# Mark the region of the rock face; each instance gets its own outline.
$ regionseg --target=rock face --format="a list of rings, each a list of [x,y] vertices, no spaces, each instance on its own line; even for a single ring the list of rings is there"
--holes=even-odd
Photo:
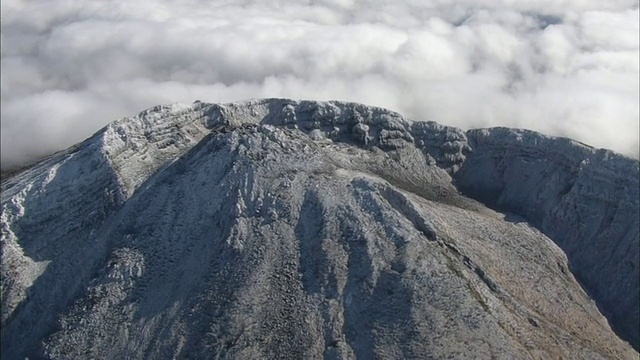
[[[475,130],[467,133],[431,122],[413,122],[387,110],[349,103],[298,102],[274,99],[222,105],[200,103],[154,107],[133,118],[120,119],[77,146],[55,155],[2,183],[2,358],[293,358],[506,358],[637,358],[638,354],[615,334],[589,294],[623,338],[637,345],[638,305],[638,162],[560,139],[509,129]]]
[[[573,272],[596,301],[619,333],[629,341],[637,350],[640,346],[639,265],[639,220],[639,173],[638,162],[606,150],[596,150],[566,139],[553,139],[528,131],[499,128],[483,130],[472,130],[466,134],[474,151],[455,175],[459,188],[466,193],[499,209],[519,214],[555,241],[567,254]]]

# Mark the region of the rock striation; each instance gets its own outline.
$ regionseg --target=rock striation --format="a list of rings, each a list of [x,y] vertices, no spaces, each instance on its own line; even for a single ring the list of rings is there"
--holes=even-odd
[[[602,358],[637,358],[638,353],[610,329],[638,348],[638,162],[604,150],[595,150],[568,140],[512,129],[461,130],[429,122],[412,122],[393,112],[360,104],[269,99],[221,105],[202,103],[153,107],[134,117],[117,120],[83,142],[2,182],[2,356],[8,358],[347,358]]]

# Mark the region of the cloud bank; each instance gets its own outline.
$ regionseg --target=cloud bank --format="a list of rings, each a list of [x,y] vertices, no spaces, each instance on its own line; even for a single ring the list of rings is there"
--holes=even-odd
[[[597,147],[606,147],[638,158],[639,87],[639,5],[637,0],[540,0],[392,1],[388,0],[232,1],[179,0],[97,1],[3,0],[1,4],[1,120],[2,168],[6,168],[79,142],[107,123],[158,104],[195,101],[225,102],[264,97],[354,101],[393,109],[414,120],[430,120],[463,128],[494,126],[524,127],[552,135],[571,137]]]

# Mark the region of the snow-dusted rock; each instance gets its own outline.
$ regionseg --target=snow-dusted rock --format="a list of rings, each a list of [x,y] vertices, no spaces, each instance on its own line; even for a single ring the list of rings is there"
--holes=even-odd
[[[568,139],[547,137],[530,131],[496,128],[470,131],[466,134],[474,151],[455,176],[458,186],[468,194],[492,206],[521,215],[551,238],[567,253],[572,270],[619,332],[636,347],[640,347],[639,262],[640,253],[639,162],[604,149],[597,150]]]
[[[2,356],[9,358],[265,358],[635,358],[638,354],[616,335],[569,269],[573,269],[621,333],[636,318],[618,319],[609,302],[637,303],[638,286],[621,263],[637,260],[637,249],[619,248],[638,243],[638,231],[618,229],[637,225],[637,189],[630,188],[638,163],[609,153],[609,159],[598,162],[600,152],[536,134],[494,129],[470,133],[430,122],[413,122],[387,110],[349,103],[273,99],[221,105],[201,103],[154,107],[132,118],[119,119],[79,145],[46,160],[2,183]],[[499,213],[463,195],[458,190],[526,218]],[[536,177],[525,195],[525,180],[511,181],[511,175]],[[547,167],[518,165],[521,160],[534,162],[549,156]],[[594,268],[611,275],[614,283],[604,284]],[[603,202],[616,200],[619,211],[603,209]],[[617,293],[599,298],[591,287]],[[597,241],[615,241],[616,250],[602,247]],[[588,237],[599,218],[601,233]],[[574,179],[573,189],[564,190],[567,179]],[[591,222],[585,230],[576,219]]]

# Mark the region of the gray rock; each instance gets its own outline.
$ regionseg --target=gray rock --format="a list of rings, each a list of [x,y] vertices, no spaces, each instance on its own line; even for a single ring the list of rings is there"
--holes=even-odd
[[[501,210],[519,214],[555,241],[567,254],[572,270],[622,337],[629,341],[637,350],[640,346],[639,285],[639,221],[640,217],[639,198],[639,162],[607,150],[597,150],[568,139],[547,137],[530,131],[496,128],[470,131],[467,135],[474,150],[454,177],[458,185],[467,194]]]
[[[221,105],[200,103],[154,107],[134,117],[115,121],[83,143],[33,166],[2,183],[2,356],[8,358],[305,358],[637,358],[638,354],[614,334],[607,321],[569,269],[569,263],[588,291],[616,292],[597,299],[604,313],[616,319],[605,301],[637,305],[638,283],[620,263],[638,258],[637,247],[622,251],[639,240],[632,228],[638,192],[621,179],[637,170],[637,162],[612,154],[600,163],[595,155],[583,174],[572,177],[586,190],[569,189],[570,205],[556,205],[568,176],[559,165],[552,165],[530,185],[537,196],[520,194],[508,177],[539,168],[510,168],[499,146],[512,146],[510,138],[487,129],[485,137],[429,122],[412,122],[395,113],[358,104],[271,99]],[[540,152],[525,159],[556,154],[551,164],[571,164],[572,152],[599,152],[527,132],[527,141],[547,141]],[[601,220],[602,235],[566,237],[572,225],[579,234],[592,234],[572,219],[607,219],[611,213],[614,220]],[[603,204],[583,194],[602,194],[619,200],[620,216],[612,210],[574,210]],[[456,186],[487,203],[514,212],[505,216],[460,193]],[[609,275],[589,275],[578,267],[580,260]],[[618,250],[605,249],[589,241],[614,241]],[[598,282],[605,276],[615,276],[615,284]],[[513,154],[527,152],[514,145]],[[590,250],[608,251],[597,257]],[[622,335],[625,327],[613,323]],[[607,256],[620,256],[617,264]]]

